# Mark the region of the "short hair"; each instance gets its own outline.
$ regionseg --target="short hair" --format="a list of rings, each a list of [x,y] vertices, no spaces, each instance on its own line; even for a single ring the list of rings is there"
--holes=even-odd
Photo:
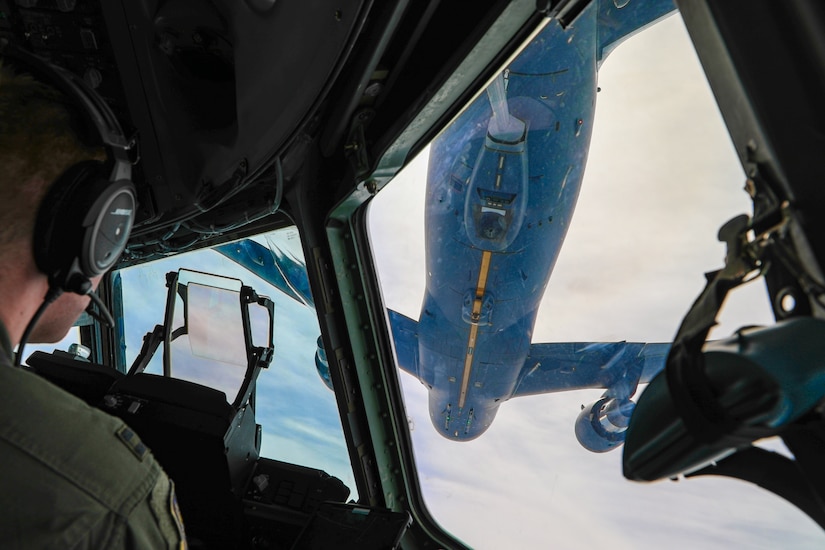
[[[89,148],[80,142],[71,125],[72,114],[67,99],[58,91],[23,72],[14,70],[0,58],[0,251],[22,239],[31,239],[38,208],[48,189],[69,166],[84,160],[102,158],[100,148]]]

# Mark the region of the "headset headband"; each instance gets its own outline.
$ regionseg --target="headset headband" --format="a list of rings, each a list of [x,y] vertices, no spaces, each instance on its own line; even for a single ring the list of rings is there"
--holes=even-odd
[[[73,73],[17,46],[7,43],[0,51],[4,60],[9,60],[19,71],[30,73],[34,79],[55,89],[68,99],[74,108],[80,110],[84,119],[93,123],[95,131],[91,137],[98,143],[106,147],[113,164],[110,181],[131,180],[131,167],[136,160],[136,141],[126,137],[118,120],[111,109],[99,95],[91,89],[85,81]],[[82,140],[83,135],[77,137]]]

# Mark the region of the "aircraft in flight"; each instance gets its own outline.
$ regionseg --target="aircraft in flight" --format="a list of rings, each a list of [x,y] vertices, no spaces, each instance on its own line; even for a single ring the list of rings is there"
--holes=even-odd
[[[672,1],[628,2],[605,0],[590,4],[567,29],[551,21],[473,103],[448,128],[431,146],[426,193],[426,292],[418,322],[391,310],[389,314],[399,367],[418,378],[429,390],[429,413],[435,429],[446,438],[462,441],[475,439],[489,428],[501,403],[513,397],[588,388],[606,389],[599,400],[583,408],[574,425],[579,442],[590,451],[603,452],[620,445],[634,404],[631,399],[640,383],[646,383],[663,368],[670,345],[639,343],[530,343],[537,311],[572,217],[585,167],[594,116],[598,66],[622,39],[669,14],[674,9]],[[298,300],[306,302],[294,289],[306,288],[292,259],[278,249],[247,240],[215,249],[253,271]],[[320,342],[315,364],[329,386],[324,350]]]
[[[669,346],[665,344],[617,343],[586,343],[530,344],[537,311],[569,226],[582,181],[594,117],[598,67],[619,41],[674,10],[671,1],[627,2],[604,0],[592,3],[567,30],[551,21],[434,143],[430,151],[425,207],[426,291],[418,322],[392,312],[391,319],[399,366],[416,377],[429,389],[429,414],[436,429],[448,439],[473,440],[489,428],[502,402],[519,396],[585,388],[606,388],[602,398],[583,408],[575,424],[579,442],[591,451],[602,452],[621,444],[633,404],[630,399],[639,383],[645,383],[663,367]]]

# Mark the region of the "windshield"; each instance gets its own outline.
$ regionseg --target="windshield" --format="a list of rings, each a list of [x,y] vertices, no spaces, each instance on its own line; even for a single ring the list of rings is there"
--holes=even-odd
[[[124,358],[127,369],[137,357],[146,335],[163,322],[167,296],[167,273],[180,271],[181,283],[186,282],[191,304],[197,304],[202,295],[207,298],[209,308],[201,314],[191,305],[188,312],[189,334],[171,341],[171,375],[223,390],[231,403],[246,369],[241,320],[237,306],[226,308],[226,303],[237,303],[237,292],[242,284],[252,287],[259,295],[268,296],[274,303],[274,356],[268,368],[262,370],[257,380],[256,401],[256,420],[262,427],[261,457],[319,469],[342,480],[351,490],[350,498],[357,500],[358,496],[340,421],[334,393],[327,388],[316,367],[317,342],[320,332],[307,285],[300,239],[296,229],[288,228],[258,236],[253,239],[189,253],[121,270],[114,275],[122,280],[123,296]],[[268,336],[259,329],[260,313],[253,307],[250,312],[253,342],[259,346]],[[163,374],[163,355],[159,349],[144,372]],[[183,324],[183,308],[178,295],[173,322],[175,329]],[[210,338],[221,347],[205,343]],[[269,276],[270,272],[278,274],[278,279]],[[220,279],[206,274],[232,278]],[[269,271],[265,266],[278,268]]]
[[[825,538],[814,522],[790,504],[754,486],[735,480],[702,478],[650,484],[631,483],[622,477],[621,446],[605,435],[590,441],[576,430],[577,418],[602,400],[604,389],[557,388],[542,392],[532,373],[546,370],[539,360],[530,363],[538,348],[573,354],[573,348],[539,348],[547,343],[606,342],[668,343],[705,282],[703,272],[721,268],[726,250],[716,239],[717,228],[735,215],[753,210],[743,188],[744,176],[679,16],[675,15],[641,32],[617,48],[598,70],[596,113],[571,114],[564,110],[577,100],[574,91],[549,87],[541,98],[514,97],[527,71],[518,60],[496,79],[499,91],[484,94],[372,201],[370,209],[370,237],[394,336],[419,476],[427,507],[445,528],[475,548],[653,548],[676,547],[821,548]],[[773,323],[761,281],[733,292],[711,337],[727,336],[741,326]],[[568,136],[545,149],[530,148],[539,128]],[[498,139],[505,118],[528,132],[513,131],[509,140]],[[562,66],[543,71],[560,82],[569,75]],[[591,147],[568,147],[592,129]],[[537,312],[516,302],[536,294]],[[510,110],[501,107],[501,87],[510,91]],[[613,348],[590,346],[590,354],[613,354]],[[509,187],[496,183],[505,172],[511,176]],[[649,364],[666,352],[652,348]],[[586,20],[576,22],[579,35],[586,34]],[[624,414],[618,397],[612,414]],[[553,270],[546,289],[541,276]],[[579,195],[577,182],[587,158]],[[770,440],[766,445],[782,450],[781,444]],[[526,139],[526,149],[513,145]]]

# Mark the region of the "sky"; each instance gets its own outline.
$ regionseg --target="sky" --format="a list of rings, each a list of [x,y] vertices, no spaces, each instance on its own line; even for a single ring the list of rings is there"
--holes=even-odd
[[[603,64],[589,159],[576,212],[540,310],[532,342],[617,340],[670,341],[687,309],[705,285],[703,273],[722,267],[725,249],[715,238],[719,227],[731,217],[752,210],[743,189],[744,176],[680,17],[675,15],[621,44]],[[593,455],[578,445],[572,427],[581,405],[595,402],[601,392],[589,391],[518,398],[503,404],[490,430],[474,442],[458,443],[441,438],[430,425],[425,388],[414,377],[400,373],[423,491],[429,509],[444,527],[475,548],[582,548],[596,545],[614,548],[822,548],[825,536],[815,523],[788,503],[756,487],[735,480],[707,478],[649,484],[630,483],[621,475],[621,450]],[[386,305],[417,320],[424,289],[423,207],[426,152],[375,198],[370,210],[370,233]],[[763,285],[760,280],[732,293],[712,337],[727,336],[742,325],[772,323]]]

